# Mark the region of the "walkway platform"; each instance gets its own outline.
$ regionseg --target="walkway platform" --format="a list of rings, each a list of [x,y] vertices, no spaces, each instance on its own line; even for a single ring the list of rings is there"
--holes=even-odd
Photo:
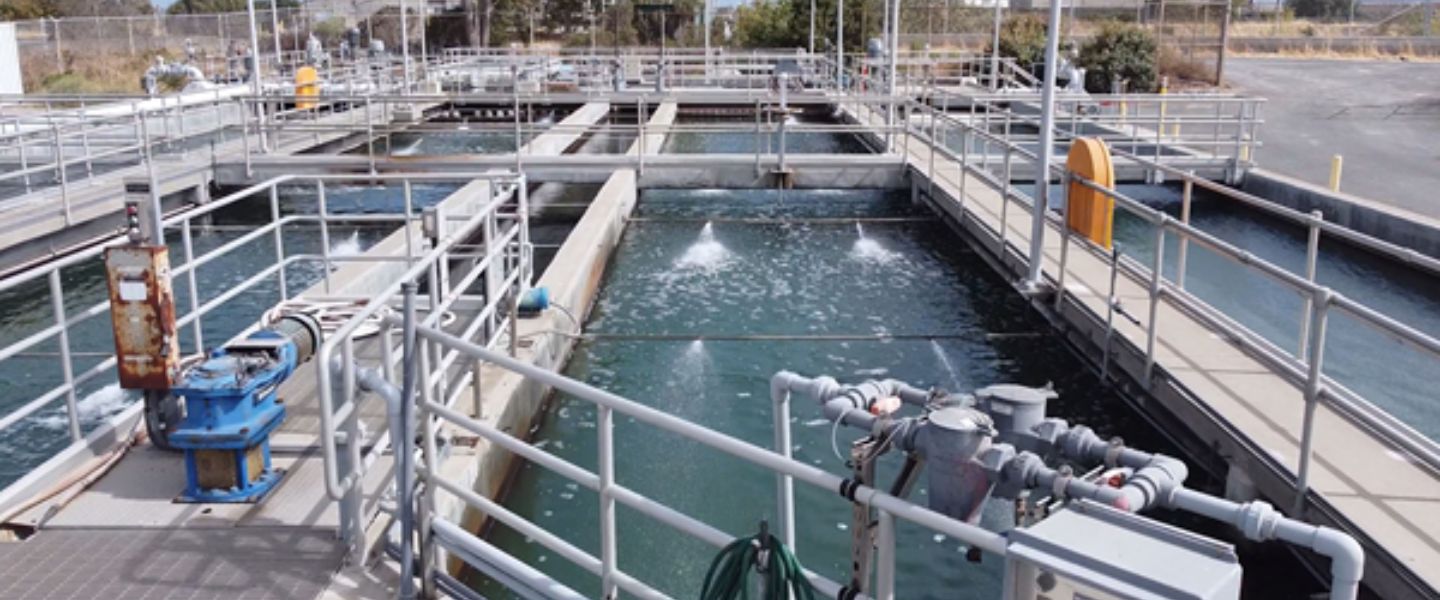
[[[0,271],[60,254],[70,248],[88,243],[118,231],[118,222],[110,223],[104,219],[123,210],[126,180],[148,179],[151,170],[142,163],[112,170],[64,186],[54,185],[0,202]],[[236,131],[231,138],[206,149],[193,149],[181,154],[158,154],[153,158],[156,190],[161,197],[190,193],[183,202],[202,203],[208,200],[210,184],[215,181],[214,165],[223,162],[246,164],[246,153],[258,151],[260,138],[252,132],[247,138]],[[289,156],[315,146],[339,140],[354,134],[357,116],[350,111],[297,122],[306,132],[285,134],[283,121],[274,126],[279,133],[273,154]],[[418,112],[434,105],[417,105]],[[194,135],[212,135],[213,131]]]
[[[1148,389],[1167,409],[1231,464],[1242,467],[1263,494],[1284,506],[1293,495],[1299,459],[1304,401],[1302,384],[1279,374],[1167,297],[1157,311],[1156,380]],[[1354,534],[1367,549],[1365,582],[1385,598],[1430,597],[1440,588],[1440,477],[1321,401],[1316,416],[1312,468],[1306,514],[1290,516],[1333,525]],[[961,195],[959,163],[936,154],[933,204],[977,238],[982,246],[1017,273],[1028,250],[1032,223],[1028,208],[1014,203],[1004,210],[1005,253],[1000,253],[1002,201],[1000,192],[971,175]],[[1064,274],[1067,307],[1060,314],[1092,348],[1103,348],[1110,273],[1108,256],[1073,236]],[[1112,347],[1113,368],[1125,368],[1141,381],[1147,333],[1148,282],[1134,279],[1121,273],[1116,286],[1117,299],[1141,320],[1137,325],[1117,316]],[[1044,236],[1044,275],[1052,284],[1059,281],[1062,235],[1055,221],[1049,221]],[[925,143],[911,139],[905,154],[922,191],[932,158]],[[1117,357],[1123,350],[1140,357],[1138,363]],[[1162,386],[1172,386],[1179,394],[1160,392]],[[1411,581],[1428,590],[1416,590]]]

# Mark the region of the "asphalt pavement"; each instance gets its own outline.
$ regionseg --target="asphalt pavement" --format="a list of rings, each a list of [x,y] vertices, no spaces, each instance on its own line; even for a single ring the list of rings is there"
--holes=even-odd
[[[1440,62],[1422,62],[1248,58],[1227,60],[1226,81],[1236,91],[1267,97],[1260,134],[1263,147],[1254,155],[1260,167],[1321,185],[1327,185],[1332,154],[1344,156],[1341,191],[1434,218],[1440,218]]]

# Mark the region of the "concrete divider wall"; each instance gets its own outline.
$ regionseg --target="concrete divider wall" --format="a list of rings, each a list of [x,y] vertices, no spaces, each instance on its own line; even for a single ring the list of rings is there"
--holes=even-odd
[[[637,173],[629,168],[613,172],[563,244],[537,284],[548,288],[554,303],[565,307],[580,323],[552,308],[539,317],[520,321],[516,332],[524,342],[517,348],[516,359],[557,371],[567,362],[584,319],[597,294],[610,256],[622,237],[628,219],[638,200]],[[478,418],[516,437],[528,438],[550,388],[490,364],[481,367],[480,403],[462,397],[458,409],[478,408]],[[466,482],[477,494],[498,499],[517,462],[515,455],[493,444],[452,428],[452,454],[441,466],[441,475],[453,481]],[[439,496],[438,514],[460,523],[469,531],[482,531],[488,516],[443,493]],[[674,121],[676,106],[670,103],[659,105],[647,124],[668,125]],[[655,154],[663,142],[664,134],[647,135],[645,154]],[[457,574],[462,564],[452,556],[446,566]],[[638,140],[630,150],[631,155],[640,153]]]
[[[1334,191],[1290,177],[1261,169],[1253,169],[1247,173],[1241,186],[1242,190],[1283,206],[1307,213],[1313,210],[1321,210],[1326,220],[1391,243],[1406,247],[1431,257],[1440,258],[1440,220],[1431,218],[1359,197]]]

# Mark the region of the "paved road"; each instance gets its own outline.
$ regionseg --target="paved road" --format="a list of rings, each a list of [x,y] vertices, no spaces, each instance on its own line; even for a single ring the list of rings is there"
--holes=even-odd
[[[1315,60],[1237,58],[1227,63],[1227,81],[1238,90],[1270,99],[1262,111],[1265,122],[1259,133],[1264,146],[1257,154],[1258,166],[1322,185],[1327,183],[1331,154],[1344,155],[1342,191],[1440,219],[1440,64],[1385,61]]]

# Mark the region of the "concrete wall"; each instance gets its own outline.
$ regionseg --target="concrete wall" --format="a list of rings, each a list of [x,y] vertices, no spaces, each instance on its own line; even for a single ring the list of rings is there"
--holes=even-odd
[[[1324,214],[1325,219],[1361,233],[1405,247],[1435,258],[1440,258],[1440,221],[1356,196],[1337,192],[1293,178],[1261,169],[1252,169],[1245,177],[1241,186],[1242,190],[1280,205],[1304,212],[1319,210]]]

